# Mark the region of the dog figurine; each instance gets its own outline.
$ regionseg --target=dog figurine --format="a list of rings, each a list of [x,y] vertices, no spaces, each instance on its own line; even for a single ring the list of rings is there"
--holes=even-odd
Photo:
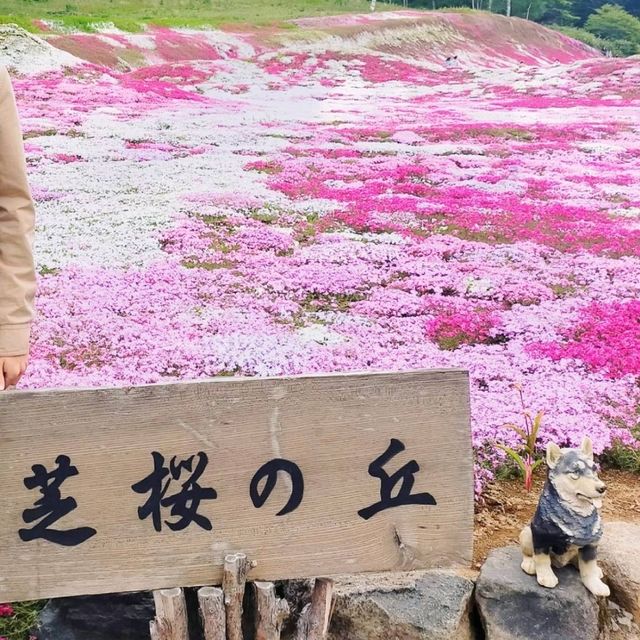
[[[562,567],[570,562],[577,563],[583,584],[594,596],[610,596],[610,589],[602,580],[603,574],[596,561],[597,547],[603,532],[600,511],[606,488],[606,484],[599,479],[593,458],[592,441],[585,437],[579,449],[562,449],[554,443],[549,443],[546,450],[546,460],[548,467],[548,476],[535,513],[530,525],[526,526],[520,534],[520,544],[523,555],[522,568],[527,574],[536,576],[538,584],[553,589],[559,582],[551,566]]]

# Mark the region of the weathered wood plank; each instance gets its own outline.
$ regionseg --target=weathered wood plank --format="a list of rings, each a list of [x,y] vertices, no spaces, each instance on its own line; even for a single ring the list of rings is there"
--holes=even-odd
[[[249,574],[249,580],[266,580],[382,570],[422,568],[469,562],[472,548],[473,492],[467,373],[460,371],[420,371],[399,373],[315,376],[275,379],[228,379],[116,389],[0,393],[0,514],[0,601],[221,583],[225,554],[240,549],[258,564]],[[38,473],[53,472],[62,455],[79,472],[59,484],[60,499],[73,497],[78,505],[48,527],[62,532],[80,528],[76,535],[86,540],[76,546],[64,546],[41,538],[29,539],[45,517],[42,511],[26,523],[22,514],[43,496],[37,483],[27,489],[24,480],[35,476],[32,465],[44,465]],[[430,493],[438,504],[401,506],[382,511],[365,520],[357,512],[381,500],[381,480],[368,474],[369,465],[386,451],[394,437],[407,447],[383,465],[390,475],[413,459],[419,464],[412,493]],[[290,499],[293,479],[281,470],[271,496],[257,509],[248,493],[253,476],[263,464],[277,457],[296,463],[304,479],[304,494],[298,507],[287,515],[277,516]],[[175,480],[169,472],[191,457],[192,471],[202,462],[201,452],[209,459],[196,484],[217,494],[202,499],[195,511],[206,520],[180,528],[191,503],[180,504],[180,489],[191,474],[183,469]],[[154,469],[153,451],[162,456],[161,469],[167,472],[158,486],[171,480],[165,497],[175,501],[162,506],[155,528],[153,509],[141,520],[138,511],[152,495],[141,483]],[[264,495],[267,477],[254,485],[254,499]]]

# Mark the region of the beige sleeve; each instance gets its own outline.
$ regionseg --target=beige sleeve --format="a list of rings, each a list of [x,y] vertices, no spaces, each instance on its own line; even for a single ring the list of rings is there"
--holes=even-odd
[[[7,70],[0,66],[0,357],[7,356],[26,355],[28,351],[36,283],[32,247],[35,213],[27,177],[23,143],[13,91]]]

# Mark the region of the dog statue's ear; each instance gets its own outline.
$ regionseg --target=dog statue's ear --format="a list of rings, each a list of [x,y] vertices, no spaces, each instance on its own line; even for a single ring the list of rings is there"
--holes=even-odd
[[[558,445],[552,442],[548,442],[546,449],[546,461],[549,468],[552,469],[556,466],[562,455],[562,451]]]
[[[593,460],[593,448],[591,439],[588,437],[584,437],[581,446],[581,453],[586,457]]]

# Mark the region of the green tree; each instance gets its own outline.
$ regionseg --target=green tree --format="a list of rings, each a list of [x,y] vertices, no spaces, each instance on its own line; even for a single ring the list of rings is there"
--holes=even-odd
[[[595,12],[603,6],[610,3],[610,0],[572,0],[572,11],[579,19],[580,24],[584,24],[590,15]],[[617,4],[633,15],[640,17],[640,2],[637,0],[619,0]]]
[[[618,5],[609,4],[605,4],[592,14],[589,17],[585,24],[585,29],[601,38],[614,41],[625,41],[640,47],[640,20]]]
[[[548,24],[556,24],[564,26],[569,26],[575,24],[579,18],[573,12],[573,4],[572,0],[553,0],[544,3],[537,16],[531,18],[540,22]]]

